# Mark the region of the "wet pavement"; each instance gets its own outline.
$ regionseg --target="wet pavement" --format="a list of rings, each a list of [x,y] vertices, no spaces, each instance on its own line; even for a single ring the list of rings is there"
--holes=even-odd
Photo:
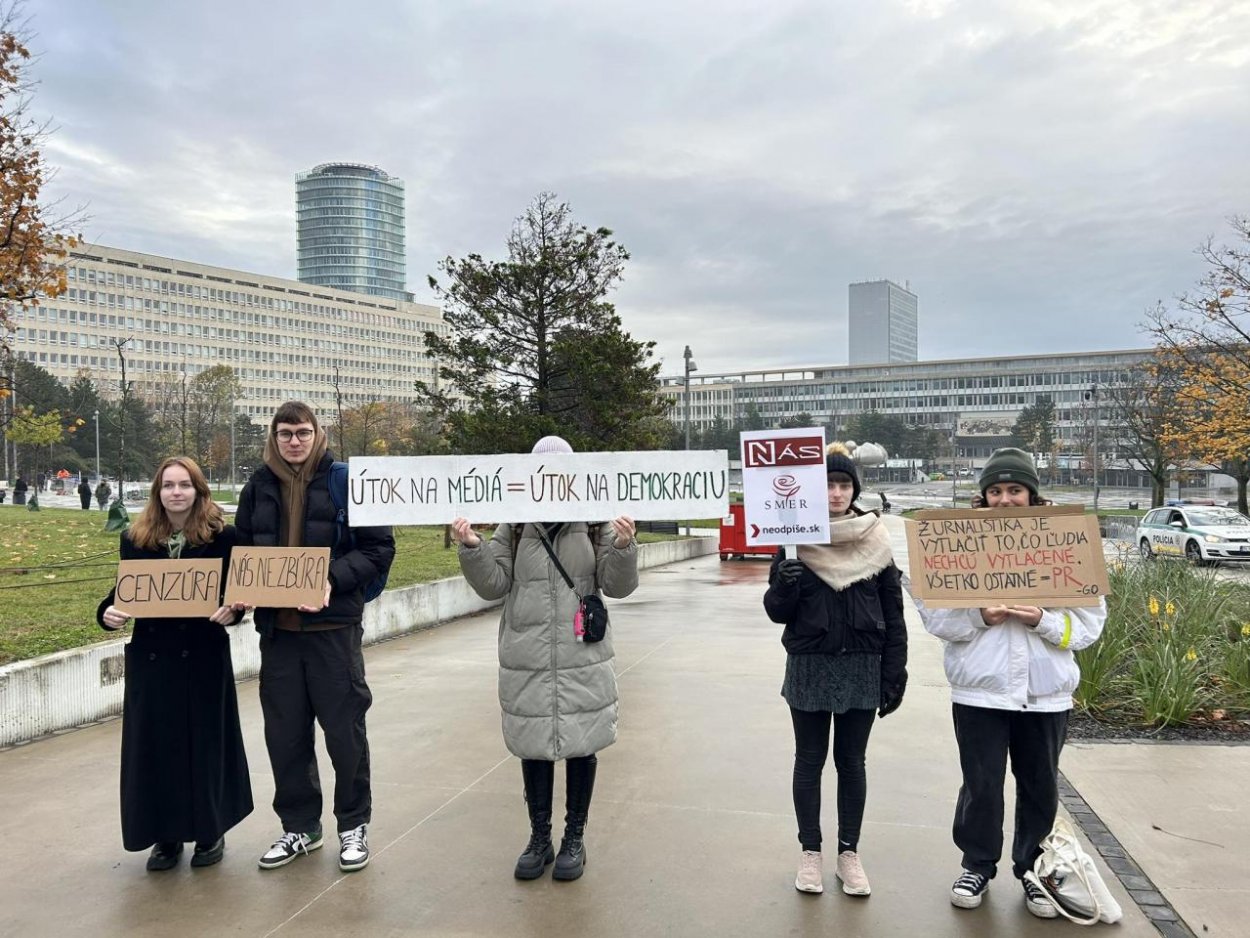
[[[364,872],[341,874],[332,845],[277,871],[258,871],[255,860],[280,830],[268,805],[272,796],[255,681],[238,687],[257,810],[227,836],[226,859],[217,867],[147,874],[143,856],[121,850],[117,811],[119,724],[116,720],[0,752],[0,786],[10,807],[0,824],[6,848],[0,861],[0,935],[284,935],[847,936],[1038,936],[1074,926],[1032,918],[1008,872],[997,878],[981,910],[965,911],[950,907],[946,893],[960,867],[949,829],[959,776],[939,643],[924,633],[910,605],[911,683],[902,709],[876,725],[869,749],[869,798],[860,852],[874,891],[868,900],[842,896],[828,860],[823,896],[798,894],[792,886],[799,850],[789,792],[793,744],[787,708],[778,694],[785,655],[760,605],[768,564],[759,560],[720,562],[715,556],[646,571],[633,598],[610,603],[621,694],[620,741],[602,753],[590,819],[586,875],[573,883],[514,881],[511,868],[529,835],[518,764],[500,738],[495,655],[497,613],[490,612],[366,649],[368,672],[375,702],[369,716],[374,785],[373,860]],[[1159,885],[1192,888],[1195,909],[1225,907],[1248,867],[1245,833],[1232,843],[1240,815],[1215,811],[1224,796],[1207,790],[1214,775],[1245,766],[1166,757],[1144,772],[1137,751],[1180,751],[1176,747],[1081,744],[1064,753],[1064,770]],[[1174,853],[1159,852],[1143,819],[1170,778],[1191,787],[1173,790],[1162,828],[1221,842],[1222,879],[1202,879],[1209,849],[1168,838]],[[1116,933],[1126,937],[1158,934],[1114,880],[1126,914]],[[833,770],[825,773],[825,832],[835,827]],[[890,518],[896,544],[902,544],[900,520]],[[1194,869],[1178,857],[1199,856]],[[1229,826],[1209,831],[1212,817]]]

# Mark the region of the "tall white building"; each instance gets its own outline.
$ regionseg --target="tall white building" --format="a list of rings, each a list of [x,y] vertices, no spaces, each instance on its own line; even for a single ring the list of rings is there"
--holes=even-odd
[[[848,307],[849,343],[849,365],[855,365],[918,361],[918,304],[916,294],[889,280],[850,283]]]

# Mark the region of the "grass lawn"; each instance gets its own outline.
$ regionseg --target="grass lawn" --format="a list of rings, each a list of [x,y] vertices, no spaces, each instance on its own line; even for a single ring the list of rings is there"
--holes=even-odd
[[[48,508],[36,512],[8,504],[0,506],[0,610],[0,665],[117,637],[97,627],[94,612],[115,581],[119,535],[103,531],[106,512]],[[399,527],[395,528],[396,556],[387,582],[390,589],[460,575],[455,549],[443,549],[443,527]],[[668,539],[661,535],[641,534],[638,539],[643,543]]]

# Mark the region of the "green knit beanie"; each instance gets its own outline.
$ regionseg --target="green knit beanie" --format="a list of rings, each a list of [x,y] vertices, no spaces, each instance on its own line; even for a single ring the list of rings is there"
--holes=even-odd
[[[982,495],[990,485],[1013,482],[1024,485],[1036,496],[1040,485],[1040,479],[1033,458],[1029,453],[1017,448],[1006,447],[994,451],[982,470],[979,480],[979,485]]]

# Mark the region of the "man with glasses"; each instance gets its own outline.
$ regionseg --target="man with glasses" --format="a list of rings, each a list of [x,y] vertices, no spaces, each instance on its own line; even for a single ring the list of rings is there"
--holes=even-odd
[[[344,531],[330,487],[332,461],[326,436],[310,407],[301,402],[286,402],[274,414],[265,446],[264,465],[253,474],[240,495],[236,523],[240,545],[331,547],[330,571],[322,603],[291,608],[256,608],[254,621],[261,636],[260,696],[265,726],[265,739],[276,786],[273,804],[285,831],[259,860],[261,869],[276,869],[322,846],[322,797],[314,748],[314,719],[321,725],[335,776],[333,807],[340,839],[339,867],[346,872],[362,869],[370,859],[366,828],[371,819],[370,769],[364,717],[373,699],[366,683],[362,647],[364,586],[389,571],[394,555],[394,541],[390,527],[359,527]]]

